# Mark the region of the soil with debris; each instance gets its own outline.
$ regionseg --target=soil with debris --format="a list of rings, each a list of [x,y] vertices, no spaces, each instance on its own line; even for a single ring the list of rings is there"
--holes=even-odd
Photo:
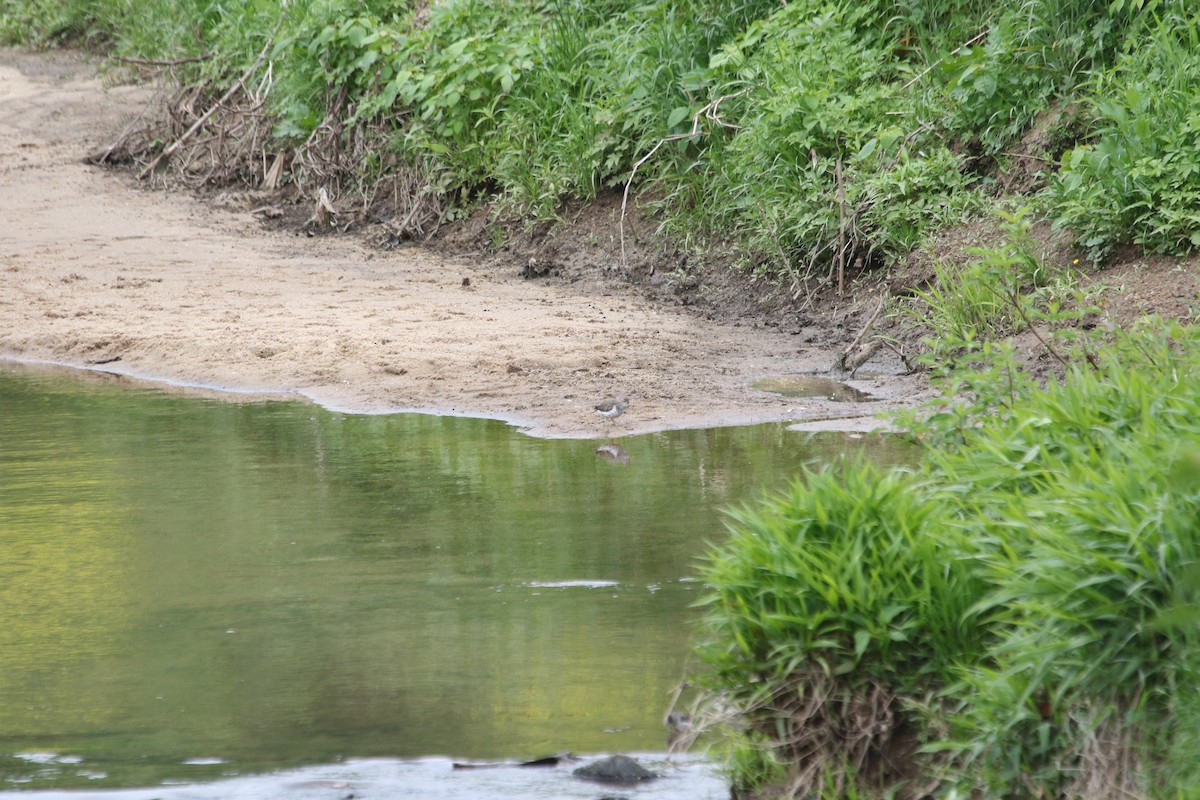
[[[348,235],[316,235],[299,223],[314,211],[275,192],[166,192],[146,188],[128,171],[99,169],[83,162],[144,111],[152,93],[143,86],[102,83],[92,60],[68,52],[34,53],[0,49],[0,340],[0,358],[94,369],[194,388],[302,396],[329,407],[360,412],[422,411],[504,419],[537,435],[587,437],[794,419],[822,428],[873,428],[879,409],[918,402],[931,394],[925,376],[905,369],[905,347],[875,349],[851,385],[872,395],[875,402],[839,402],[824,398],[788,398],[752,388],[764,376],[829,373],[879,309],[882,292],[902,295],[928,278],[934,256],[959,254],[974,234],[969,230],[892,273],[857,276],[841,295],[829,286],[812,295],[759,282],[730,266],[736,255],[716,249],[686,253],[655,233],[655,219],[621,213],[621,195],[608,195],[553,224],[527,228],[495,222],[486,211],[443,231],[422,248],[388,238],[386,225],[363,225]],[[1126,324],[1147,313],[1195,316],[1197,263],[1127,255],[1120,266],[1087,279],[1110,285],[1106,324]],[[595,414],[594,404],[619,395],[630,398],[627,412],[612,421]],[[884,314],[873,325],[913,344],[917,333],[897,328]],[[1053,257],[1070,260],[1069,249],[1059,248]]]

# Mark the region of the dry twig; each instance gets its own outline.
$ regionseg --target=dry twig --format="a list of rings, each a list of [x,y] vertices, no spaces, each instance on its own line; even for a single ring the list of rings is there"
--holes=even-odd
[[[838,204],[839,220],[837,263],[837,291],[839,296],[844,295],[844,281],[846,248],[845,237],[845,195],[842,170],[842,161],[840,157],[835,161],[835,169],[836,191]]]
[[[274,41],[274,34],[267,40],[255,61],[231,87],[227,90],[225,94],[200,117],[193,124],[183,135],[150,162],[139,174],[139,178],[144,179],[150,175],[163,160],[167,159],[190,139],[208,120],[221,107],[239,90],[240,90],[265,58]]]
[[[860,345],[873,329],[876,321],[883,309],[887,298],[887,292],[881,292],[878,304],[854,340],[840,353],[835,362],[834,369],[838,371],[849,372],[852,376],[882,345],[878,342],[873,342],[869,345],[860,349]]]
[[[899,357],[905,368],[907,374],[915,373],[917,368],[902,348],[885,338],[881,338],[879,341],[881,345],[891,350]]]

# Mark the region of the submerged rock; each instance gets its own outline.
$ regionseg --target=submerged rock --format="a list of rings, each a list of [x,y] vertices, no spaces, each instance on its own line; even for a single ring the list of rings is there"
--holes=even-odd
[[[655,779],[658,775],[644,768],[635,759],[622,755],[615,755],[574,770],[573,775],[582,779],[604,783],[621,784],[633,784]]]

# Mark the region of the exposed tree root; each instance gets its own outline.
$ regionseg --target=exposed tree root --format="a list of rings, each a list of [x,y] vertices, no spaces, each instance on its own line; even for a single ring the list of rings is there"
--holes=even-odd
[[[782,782],[745,795],[742,787],[734,787],[735,795],[788,798],[859,796],[848,792],[853,788],[865,795],[915,799],[930,796],[941,784],[931,767],[935,757],[918,756],[920,741],[915,713],[893,691],[875,682],[855,691],[820,672],[811,671],[795,677],[750,708],[740,708],[707,695],[689,710],[687,728],[681,733],[673,733],[671,751],[688,749],[703,733],[722,727],[736,727],[784,768]]]

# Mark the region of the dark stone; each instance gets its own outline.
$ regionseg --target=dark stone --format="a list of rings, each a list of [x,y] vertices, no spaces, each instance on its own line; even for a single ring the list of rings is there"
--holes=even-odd
[[[519,767],[547,767],[556,766],[578,760],[570,753],[561,753],[553,756],[543,757],[518,763]]]
[[[521,762],[505,761],[481,762],[453,762],[452,767],[456,770],[509,767],[551,767],[578,761],[574,755],[568,752]]]
[[[615,755],[574,770],[573,775],[582,779],[604,783],[619,784],[634,784],[660,777],[641,766],[637,761],[625,755]]]

